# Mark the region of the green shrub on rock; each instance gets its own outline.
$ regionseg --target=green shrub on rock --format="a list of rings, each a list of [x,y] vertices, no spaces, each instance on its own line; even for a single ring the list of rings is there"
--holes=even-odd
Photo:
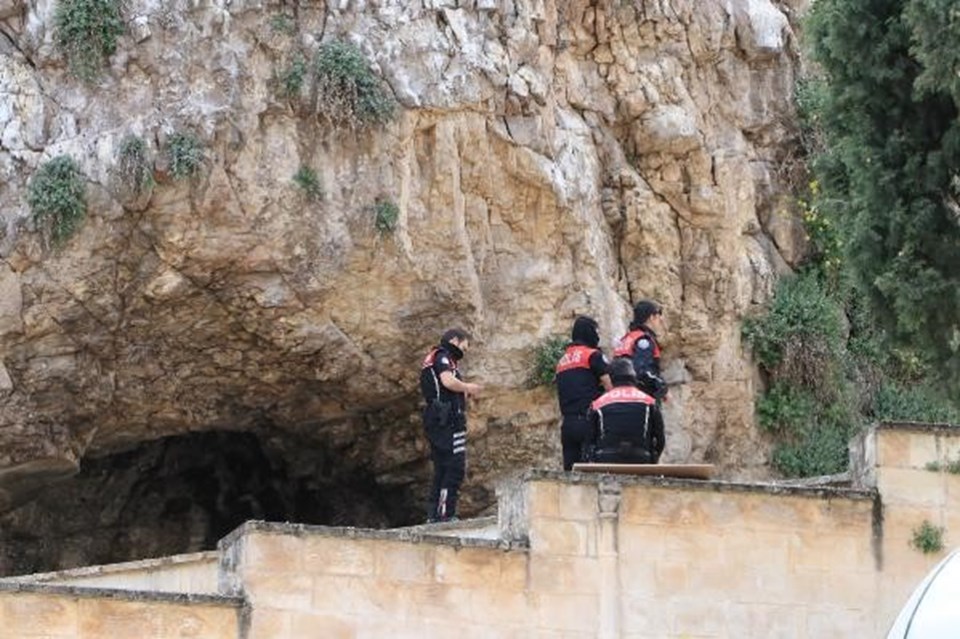
[[[50,233],[54,242],[58,244],[67,240],[79,226],[86,214],[85,187],[83,174],[77,163],[71,157],[60,155],[43,164],[32,177],[28,185],[27,202],[37,226]]]
[[[128,135],[122,139],[120,144],[117,170],[122,186],[129,193],[138,196],[149,188],[153,183],[153,169],[148,157],[147,145],[143,139],[135,135]]]
[[[552,386],[555,379],[556,365],[565,351],[568,340],[562,336],[555,335],[544,338],[535,348],[533,359],[534,363],[529,382],[533,386]]]
[[[171,136],[167,146],[167,158],[171,175],[178,180],[195,177],[200,173],[204,159],[204,152],[201,143],[193,134],[178,132]]]
[[[308,201],[317,201],[323,197],[323,190],[317,173],[311,168],[307,166],[301,166],[293,177],[294,183],[301,189]]]
[[[314,70],[317,81],[317,110],[320,115],[336,126],[344,126],[356,129],[387,122],[393,117],[396,102],[381,80],[374,74],[369,64],[357,47],[348,43],[335,41],[321,45],[314,60]]]
[[[124,30],[120,12],[120,3],[116,0],[60,0],[56,8],[54,18],[54,39],[57,46],[66,59],[71,73],[78,78],[88,82],[95,79],[109,57],[115,52],[118,38]]]
[[[399,219],[399,208],[393,201],[385,199],[380,199],[373,207],[375,228],[382,233],[389,233],[395,230]]]

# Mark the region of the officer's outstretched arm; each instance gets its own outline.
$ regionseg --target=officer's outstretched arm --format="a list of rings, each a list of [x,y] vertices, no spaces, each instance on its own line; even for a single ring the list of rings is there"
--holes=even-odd
[[[444,387],[453,392],[458,393],[464,393],[472,395],[478,395],[482,389],[481,385],[473,383],[467,383],[460,380],[450,371],[443,371],[440,375],[440,380]]]

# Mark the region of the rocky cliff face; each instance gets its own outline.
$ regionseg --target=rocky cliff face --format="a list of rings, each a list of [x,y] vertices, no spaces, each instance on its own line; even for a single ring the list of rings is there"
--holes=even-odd
[[[669,460],[718,462],[729,476],[763,473],[766,447],[752,420],[754,373],[739,337],[741,316],[769,296],[773,282],[803,251],[802,231],[776,205],[792,133],[791,91],[799,64],[791,20],[802,3],[764,0],[452,0],[398,1],[131,0],[122,10],[126,29],[104,73],[91,84],[71,78],[53,38],[54,0],[0,0],[0,506],[17,506],[47,482],[74,473],[81,458],[103,457],[164,436],[211,430],[254,431],[305,475],[319,472],[317,458],[332,460],[323,472],[345,478],[361,468],[380,485],[421,491],[429,471],[415,402],[419,359],[444,328],[460,324],[475,335],[466,373],[488,390],[471,408],[473,435],[466,508],[474,513],[490,504],[495,480],[531,464],[559,464],[555,401],[551,392],[526,386],[534,346],[549,334],[566,334],[576,313],[598,317],[607,347],[626,327],[631,301],[653,296],[667,308],[666,363],[672,390],[667,408]],[[399,103],[398,115],[384,127],[357,131],[332,126],[319,116],[308,86],[292,97],[282,94],[280,78],[298,56],[308,60],[320,43],[338,39],[358,45]],[[32,222],[25,198],[29,178],[43,162],[64,153],[84,170],[89,213],[78,232],[62,246],[50,246]],[[162,151],[177,132],[190,132],[205,149],[200,177],[174,181]],[[119,169],[121,141],[130,134],[144,139],[155,180],[133,190]],[[394,232],[378,233],[370,208],[378,201],[395,201],[400,214]],[[302,165],[318,174],[324,195],[311,201],[291,179]]]

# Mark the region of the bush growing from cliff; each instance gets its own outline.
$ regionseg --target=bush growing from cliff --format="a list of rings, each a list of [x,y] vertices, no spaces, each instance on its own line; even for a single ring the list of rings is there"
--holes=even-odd
[[[179,132],[172,135],[168,142],[166,150],[170,173],[175,179],[180,180],[197,176],[202,169],[204,158],[203,148],[199,140],[194,135],[187,133]]]
[[[97,77],[110,55],[115,52],[118,38],[123,32],[123,24],[120,13],[120,3],[116,0],[60,0],[56,8],[54,18],[54,39],[57,46],[66,59],[71,73],[83,81],[91,81]]]
[[[530,376],[529,382],[531,386],[553,386],[555,378],[556,366],[565,350],[568,341],[564,336],[555,335],[546,337],[534,348],[533,359],[534,364]]]
[[[280,13],[272,15],[269,21],[270,28],[272,32],[287,35],[292,35],[296,33],[296,23],[294,17],[286,13]]]
[[[399,218],[399,208],[394,202],[388,199],[380,199],[372,206],[375,228],[382,233],[389,233],[395,231]]]
[[[318,175],[312,168],[305,166],[301,166],[293,177],[293,181],[301,190],[308,201],[316,201],[322,198],[323,194],[323,190]]]
[[[307,63],[303,56],[297,54],[292,59],[285,69],[278,76],[280,93],[283,97],[290,98],[294,97],[300,94],[302,88],[307,74]]]
[[[744,335],[753,347],[761,365],[776,376],[794,379],[809,384],[818,384],[825,368],[833,367],[842,347],[841,310],[822,290],[815,273],[811,272],[782,279],[779,283],[769,310],[763,317],[745,320]]]
[[[862,417],[857,413],[857,391],[848,380],[849,359],[842,327],[843,308],[824,291],[816,271],[809,271],[799,275],[784,278],[778,284],[772,303],[764,314],[744,321],[743,334],[768,378],[771,387],[757,401],[757,415],[760,425],[773,434],[778,441],[773,454],[773,466],[787,476],[804,476],[838,473],[847,467],[847,440],[862,425]]]
[[[811,263],[802,274],[781,279],[766,312],[744,321],[743,333],[768,381],[768,388],[756,401],[757,423],[776,439],[772,462],[775,468],[788,477],[840,473],[847,465],[847,445],[851,436],[869,420],[960,422],[960,406],[938,387],[935,373],[913,353],[893,348],[883,334],[877,331],[859,290],[842,280],[839,286],[827,285],[830,280],[821,263]]]
[[[153,183],[153,169],[148,157],[147,146],[143,139],[135,135],[127,135],[120,142],[117,171],[121,182],[126,189],[135,196],[138,196],[149,188]]]
[[[28,185],[27,202],[38,227],[50,233],[54,242],[59,244],[67,240],[79,226],[86,213],[84,176],[77,163],[71,157],[60,155],[43,164],[32,177]]]
[[[396,102],[381,80],[375,75],[361,52],[352,44],[336,41],[321,45],[313,62],[317,83],[317,108],[320,115],[334,125],[357,129],[387,122],[392,118],[396,107]]]

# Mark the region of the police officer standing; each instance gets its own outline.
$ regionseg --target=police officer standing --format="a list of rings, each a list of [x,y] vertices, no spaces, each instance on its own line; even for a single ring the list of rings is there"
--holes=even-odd
[[[621,357],[610,364],[610,373],[614,388],[592,402],[590,409],[590,420],[593,433],[594,447],[593,461],[601,463],[625,463],[652,464],[657,463],[665,445],[664,427],[661,413],[654,398],[637,387],[637,378],[630,360]]]
[[[658,400],[665,399],[668,389],[661,375],[660,362],[661,353],[657,335],[658,331],[662,333],[665,328],[662,307],[649,300],[641,300],[634,308],[630,331],[622,337],[614,352],[614,358],[627,358],[631,361],[638,380],[638,387]]]
[[[586,416],[591,402],[613,386],[607,372],[607,362],[599,348],[599,334],[597,322],[590,317],[580,316],[574,321],[571,339],[556,367],[556,379],[558,399],[562,416],[561,439],[563,454],[563,467],[565,471],[571,470],[574,463],[585,460],[585,450],[591,439],[591,429]]]
[[[467,395],[476,395],[483,389],[479,384],[463,382],[458,366],[469,347],[470,335],[458,327],[446,331],[441,338],[440,344],[432,349],[423,361],[420,377],[420,386],[426,405],[423,415],[424,427],[431,446],[431,458],[434,468],[434,476],[428,509],[428,522],[447,521],[455,517],[459,490],[465,475],[466,434],[465,401]]]

